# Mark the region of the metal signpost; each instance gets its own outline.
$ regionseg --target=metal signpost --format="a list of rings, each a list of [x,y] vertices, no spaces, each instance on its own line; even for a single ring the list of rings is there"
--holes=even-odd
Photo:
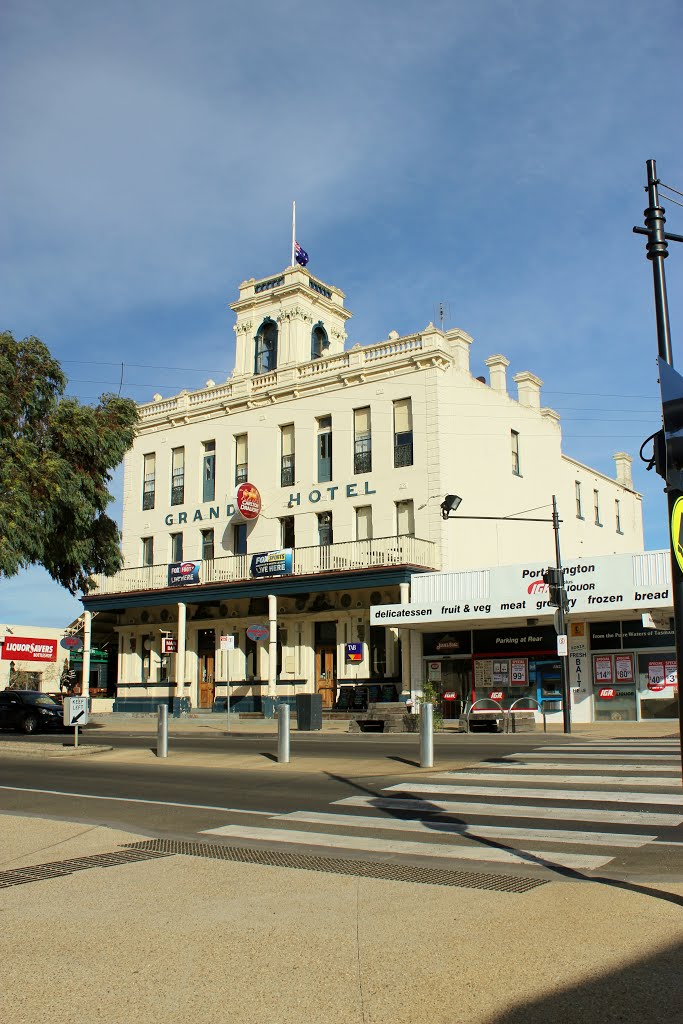
[[[421,705],[420,714],[420,767],[425,768],[429,768],[433,767],[433,705],[430,703],[425,703]]]
[[[88,699],[85,697],[65,697],[63,703],[63,722],[65,726],[69,727],[73,726],[75,730],[74,735],[74,746],[78,747],[79,735],[78,731],[79,727],[87,724],[88,718]]]
[[[157,757],[162,758],[168,757],[168,704],[160,704],[158,708],[157,753]]]
[[[284,702],[278,706],[278,763],[289,763],[290,759],[290,708],[288,703]]]

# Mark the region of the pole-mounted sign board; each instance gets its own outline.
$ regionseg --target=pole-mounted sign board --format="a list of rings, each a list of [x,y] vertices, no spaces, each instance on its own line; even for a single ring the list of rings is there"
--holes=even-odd
[[[63,703],[63,721],[65,726],[84,726],[88,720],[88,702],[87,697],[77,696],[75,697],[65,697]]]

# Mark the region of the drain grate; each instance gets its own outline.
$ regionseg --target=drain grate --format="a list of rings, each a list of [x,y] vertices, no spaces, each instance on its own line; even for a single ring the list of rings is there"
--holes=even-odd
[[[405,864],[336,858],[190,841],[167,839],[157,839],[128,844],[127,848],[167,856],[177,854],[243,863],[305,870],[386,880],[476,889],[512,893],[524,893],[547,883],[547,879],[511,875],[468,872]]]
[[[95,868],[107,868],[173,855],[151,849],[124,849],[113,852],[18,868],[0,872],[0,889],[37,881],[66,876],[79,871]]]

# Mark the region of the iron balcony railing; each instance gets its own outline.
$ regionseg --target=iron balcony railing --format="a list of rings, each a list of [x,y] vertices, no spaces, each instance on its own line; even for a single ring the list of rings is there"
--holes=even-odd
[[[325,572],[351,571],[400,565],[412,565],[425,569],[440,569],[436,545],[432,542],[409,536],[394,536],[293,549],[292,576],[305,576]],[[168,588],[168,564],[163,564],[124,569],[111,576],[96,575],[91,578],[95,588],[90,593],[105,595],[144,591],[156,591]],[[243,555],[220,557],[200,562],[199,584],[231,583],[250,579],[251,552]]]

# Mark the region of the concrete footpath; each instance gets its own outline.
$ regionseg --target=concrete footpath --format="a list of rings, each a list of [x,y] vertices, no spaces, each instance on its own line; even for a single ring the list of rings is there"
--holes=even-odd
[[[675,1024],[683,1020],[680,997],[683,906],[683,884],[631,887],[626,883],[553,881],[521,894],[344,876],[332,873],[220,861],[181,855],[106,868],[97,867],[64,876],[8,886],[8,870],[110,852],[140,837],[102,827],[4,815],[0,819],[0,954],[3,966],[0,1017],[13,1024],[125,1024],[151,1020],[172,1024],[356,1024],[557,1024],[627,1022]]]

